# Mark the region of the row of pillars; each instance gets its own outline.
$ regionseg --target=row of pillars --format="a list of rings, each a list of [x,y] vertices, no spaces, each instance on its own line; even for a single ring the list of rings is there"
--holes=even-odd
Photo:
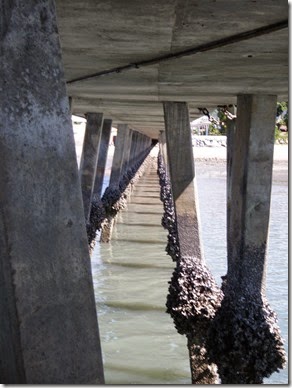
[[[103,119],[103,113],[87,113],[86,116],[87,121],[86,126],[82,152],[79,172],[81,184],[85,221],[89,221],[91,210],[91,205],[93,201],[99,201],[101,197],[105,171],[112,124],[112,119]],[[115,140],[115,149],[112,163],[109,187],[118,187],[123,176],[132,168],[151,145],[151,139],[147,136],[140,133],[129,128],[128,124],[118,124],[117,136]]]
[[[276,106],[277,96],[262,96],[242,95],[238,97],[236,126],[234,121],[228,121],[227,160],[227,209],[228,271],[235,275],[237,286],[239,278],[243,280],[242,288],[256,287],[257,295],[264,289],[266,251],[268,236],[272,175]],[[181,254],[196,256],[203,260],[198,213],[198,205],[195,174],[195,169],[187,103],[164,102],[164,106],[166,131],[161,133],[160,138],[161,148],[165,164],[169,169],[176,212],[178,220],[178,231]],[[258,258],[252,260],[247,257],[244,261],[241,256],[252,248],[259,252]],[[242,270],[245,275],[244,280],[239,275]]]
[[[0,18],[1,57],[0,76],[0,152],[1,156],[0,173],[0,382],[6,384],[104,384],[103,365],[85,221],[88,217],[92,198],[100,196],[111,124],[111,120],[103,119],[102,115],[89,113],[87,117],[87,125],[80,174],[78,170],[70,110],[64,76],[54,2],[50,0],[35,1],[30,0],[23,2],[4,2]],[[117,184],[120,175],[150,143],[150,139],[124,126],[119,126],[111,180],[111,184]],[[125,146],[121,146],[122,139],[127,142]],[[123,155],[119,155],[118,148]],[[125,131],[128,135],[122,136]]]
[[[100,242],[110,242],[111,236],[116,214],[126,205],[126,198],[129,194],[129,183],[134,177],[138,168],[145,158],[150,150],[152,145],[152,140],[147,136],[131,129],[127,124],[118,124],[117,135],[114,142],[115,146],[110,175],[109,185],[101,198],[111,130],[112,120],[108,119],[103,119],[103,113],[87,113],[86,116],[87,121],[81,158],[79,173],[80,177],[85,218],[89,245],[91,250],[95,244],[96,234],[97,230],[101,231],[100,236]]]
[[[209,362],[213,361],[217,366],[222,383],[261,383],[263,379],[285,365],[285,354],[276,316],[266,301],[265,288],[266,259],[269,225],[276,109],[277,96],[271,95],[239,95],[237,101],[237,119],[228,123],[227,160],[227,252],[228,270],[220,290],[206,267],[200,232],[200,221],[190,124],[187,104],[183,102],[164,102],[165,131],[160,134],[160,152],[163,157],[166,173],[170,178],[175,217],[176,240],[178,244],[179,258],[170,286],[167,307],[179,332],[187,335],[193,383],[200,384],[214,384],[218,379],[217,373],[210,373],[214,368]]]

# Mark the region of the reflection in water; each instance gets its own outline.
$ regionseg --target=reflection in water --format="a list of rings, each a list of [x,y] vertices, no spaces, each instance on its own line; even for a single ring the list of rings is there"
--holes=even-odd
[[[107,244],[96,244],[92,257],[93,274],[105,370],[106,384],[191,384],[188,355],[185,337],[178,334],[169,315],[164,312],[168,285],[174,266],[170,257],[165,254],[166,232],[160,225],[163,208],[159,198],[158,178],[154,173],[148,177],[143,177],[137,186],[126,211],[121,212],[115,227],[112,241]],[[225,165],[204,167],[199,165],[197,169],[202,231],[206,260],[219,285],[222,277],[226,272],[226,209]],[[278,314],[281,331],[288,345],[288,304],[287,245],[288,225],[287,209],[288,191],[287,182],[273,185],[272,198],[270,236],[268,259],[267,284],[267,297],[272,307]],[[286,384],[288,380],[287,369],[275,374],[265,381],[269,384]]]

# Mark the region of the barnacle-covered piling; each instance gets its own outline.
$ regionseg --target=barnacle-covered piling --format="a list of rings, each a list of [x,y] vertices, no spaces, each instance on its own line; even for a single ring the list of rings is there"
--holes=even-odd
[[[208,333],[207,345],[208,345],[210,359],[217,364],[220,377],[223,384],[259,384],[263,383],[263,378],[268,377],[273,373],[284,367],[286,360],[284,347],[277,321],[276,315],[269,305],[265,297],[252,295],[243,295],[224,286],[224,297],[221,306],[211,324]]]
[[[175,212],[172,198],[170,182],[167,177],[161,154],[158,158],[158,170],[161,187],[161,197],[164,207],[164,214],[162,218],[162,226],[169,231],[166,251],[177,264],[171,279],[167,299],[167,311],[172,317],[178,333],[187,335],[191,363],[192,379],[193,384],[210,384],[210,381],[216,382],[216,369],[223,384],[261,384],[264,378],[284,367],[286,360],[283,342],[277,322],[277,318],[263,294],[253,291],[253,279],[250,278],[244,291],[237,287],[238,281],[227,277],[223,277],[222,290],[219,289],[208,269],[198,258],[190,257],[181,257],[179,247],[176,225]],[[206,368],[206,359],[209,363]]]
[[[206,335],[211,321],[214,317],[223,297],[223,293],[217,285],[211,273],[203,262],[201,258],[181,255],[174,207],[171,190],[171,186],[166,173],[161,154],[158,155],[158,172],[160,180],[161,190],[161,197],[164,207],[164,214],[162,218],[162,226],[168,230],[168,242],[166,250],[176,264],[169,286],[169,292],[166,303],[167,311],[173,319],[175,327],[180,334],[186,335],[189,352],[192,378],[192,384],[214,384],[218,382],[218,377],[216,365],[210,362],[206,346]]]

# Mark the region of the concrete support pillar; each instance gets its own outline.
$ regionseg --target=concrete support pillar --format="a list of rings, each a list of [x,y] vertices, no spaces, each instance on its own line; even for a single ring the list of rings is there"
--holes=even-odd
[[[46,0],[38,1],[27,0],[23,2],[2,2],[0,19],[1,29],[0,104],[0,152],[1,156],[0,173],[0,324],[1,328],[0,343],[0,375],[2,384],[81,384],[100,384],[104,382],[101,352],[89,256],[71,119],[63,72],[54,3]]]
[[[229,239],[232,243],[232,248],[229,256],[228,269],[228,277],[230,282],[245,294],[251,293],[259,295],[264,292],[265,276],[265,263],[269,225],[274,140],[276,105],[276,96],[239,95],[238,101],[236,130],[233,143],[230,198],[231,196]]]
[[[195,171],[189,117],[187,104],[183,102],[164,102],[164,111],[166,134],[167,152],[169,159],[170,176],[177,221],[177,228],[181,254],[183,256],[191,256],[203,260],[198,204],[196,186]]]
[[[135,167],[134,166],[136,162],[136,157],[137,141],[137,137],[138,133],[135,131],[133,131],[131,144],[130,157],[130,163],[131,167]]]
[[[177,244],[179,249],[177,265],[170,283],[167,305],[167,310],[173,318],[178,332],[187,336],[191,371],[193,384],[213,384],[217,382],[217,375],[215,366],[210,364],[206,354],[205,341],[208,324],[210,317],[214,316],[222,298],[221,293],[204,263],[203,251],[201,242],[198,206],[190,124],[187,104],[183,102],[163,102],[164,112],[168,160],[176,224],[174,228],[176,232],[175,244],[172,251],[177,251]],[[208,317],[204,315],[203,311],[208,311]],[[197,307],[201,304],[202,310]]]
[[[131,146],[133,131],[130,129],[129,129],[127,138],[125,140],[125,149],[123,162],[122,171],[122,175],[127,173],[128,167],[129,169],[130,156]]]
[[[143,154],[145,155],[146,152],[150,144],[150,138],[148,136],[144,135],[143,148]]]
[[[109,142],[111,133],[112,121],[111,119],[104,119],[103,124],[99,150],[98,157],[96,172],[93,193],[93,200],[99,200],[101,196],[103,182],[107,158]]]
[[[144,149],[145,153],[150,144],[150,138],[147,136],[145,136],[145,137]]]
[[[152,139],[148,137],[148,146],[146,147],[150,147],[152,143]]]
[[[68,97],[69,101],[70,114],[72,115],[73,113],[73,106],[74,102],[72,97],[70,96]]]
[[[139,159],[141,159],[143,151],[143,147],[144,135],[140,133],[139,136],[139,142],[138,155]]]
[[[125,161],[126,150],[129,140],[130,130],[127,124],[118,124],[118,128],[117,135],[115,143],[115,149],[113,159],[110,179],[109,186],[107,189],[108,201],[106,213],[106,220],[103,222],[101,235],[100,240],[102,242],[109,242],[111,236],[114,223],[115,216],[118,210],[117,207],[119,207],[118,203],[121,197],[120,185],[122,181],[124,161]],[[113,206],[115,208],[113,211]]]
[[[112,165],[110,180],[110,186],[118,186],[122,173],[123,163],[125,155],[126,147],[126,145],[128,141],[129,133],[129,129],[127,124],[118,124],[118,128],[116,140],[115,144],[115,148]]]
[[[135,151],[135,155],[136,163],[138,162],[139,158],[139,151],[141,138],[140,136],[142,135],[138,132],[137,131],[136,144]]]
[[[166,139],[166,135],[165,131],[161,131],[160,134],[159,138],[160,146],[160,150],[163,160],[163,161],[165,168],[167,176],[169,176],[168,165],[167,150]]]
[[[222,384],[259,384],[263,382],[263,378],[283,367],[285,360],[285,353],[275,314],[270,307],[265,297],[265,281],[266,259],[269,225],[274,139],[277,96],[269,95],[239,95],[237,102],[237,116],[232,148],[231,147],[229,183],[230,190],[228,194],[230,203],[228,233],[228,271],[223,283],[224,298],[220,309],[214,320],[210,332],[210,340],[211,357],[217,364]]]
[[[80,176],[82,192],[84,211],[85,220],[88,221],[90,215],[93,192],[96,172],[97,162],[102,129],[103,121],[103,113],[86,113],[86,120],[87,120],[80,166]]]
[[[136,134],[136,140],[135,155],[136,162],[138,162],[140,149],[141,134],[138,131]]]
[[[227,164],[226,162],[227,170],[227,180],[226,184],[227,190],[227,243],[227,255],[229,258],[231,254],[232,244],[232,240],[229,238],[231,234],[230,216],[231,208],[231,187],[232,189],[231,180],[231,176],[233,160],[233,153],[235,152],[234,145],[234,139],[236,127],[236,120],[235,118],[232,120],[228,119],[227,122]],[[233,106],[228,108],[228,109],[232,115],[236,116],[236,108],[233,104]]]

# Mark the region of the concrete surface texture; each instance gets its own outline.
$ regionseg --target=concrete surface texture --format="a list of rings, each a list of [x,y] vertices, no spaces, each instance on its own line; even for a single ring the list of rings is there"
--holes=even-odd
[[[84,211],[86,221],[89,218],[95,178],[100,142],[102,131],[103,121],[103,117],[102,113],[96,114],[87,113],[86,117],[87,119],[86,129],[84,138],[83,147],[80,166],[80,177],[82,192]]]
[[[189,116],[186,103],[178,102],[180,103],[165,102],[164,109],[166,128],[166,133],[167,153],[169,156],[169,167],[172,191],[176,214],[177,222],[177,230],[181,255],[185,256],[195,257],[203,261],[203,256],[201,244],[199,221],[195,174],[193,151],[191,141],[191,134],[189,122]],[[177,152],[177,148],[183,150],[185,152]]]
[[[2,162],[0,166],[0,322],[0,368],[1,384],[41,384],[100,383],[104,381],[96,312],[82,201],[67,94],[64,81],[60,47],[56,29],[55,11],[52,2],[42,1],[37,2],[28,1],[24,2],[4,2],[0,18],[1,55],[0,78],[1,111],[0,152]]]
[[[76,0],[56,0],[58,24],[68,93],[74,100],[73,109],[75,114],[83,114],[87,112],[103,112],[105,117],[112,118],[114,127],[119,123],[126,123],[133,129],[147,134],[153,138],[158,138],[159,131],[164,129],[162,101],[188,101],[191,120],[200,116],[198,107],[205,107],[210,111],[218,105],[236,103],[236,94],[278,94],[278,100],[288,99],[288,28],[284,28],[247,39],[199,53],[135,68],[125,71],[73,82],[77,78],[138,62],[185,50],[284,21],[288,19],[288,2],[283,0],[276,1],[270,0],[264,2],[252,0],[209,0],[201,1],[171,0],[127,1],[109,0],[80,2]]]

